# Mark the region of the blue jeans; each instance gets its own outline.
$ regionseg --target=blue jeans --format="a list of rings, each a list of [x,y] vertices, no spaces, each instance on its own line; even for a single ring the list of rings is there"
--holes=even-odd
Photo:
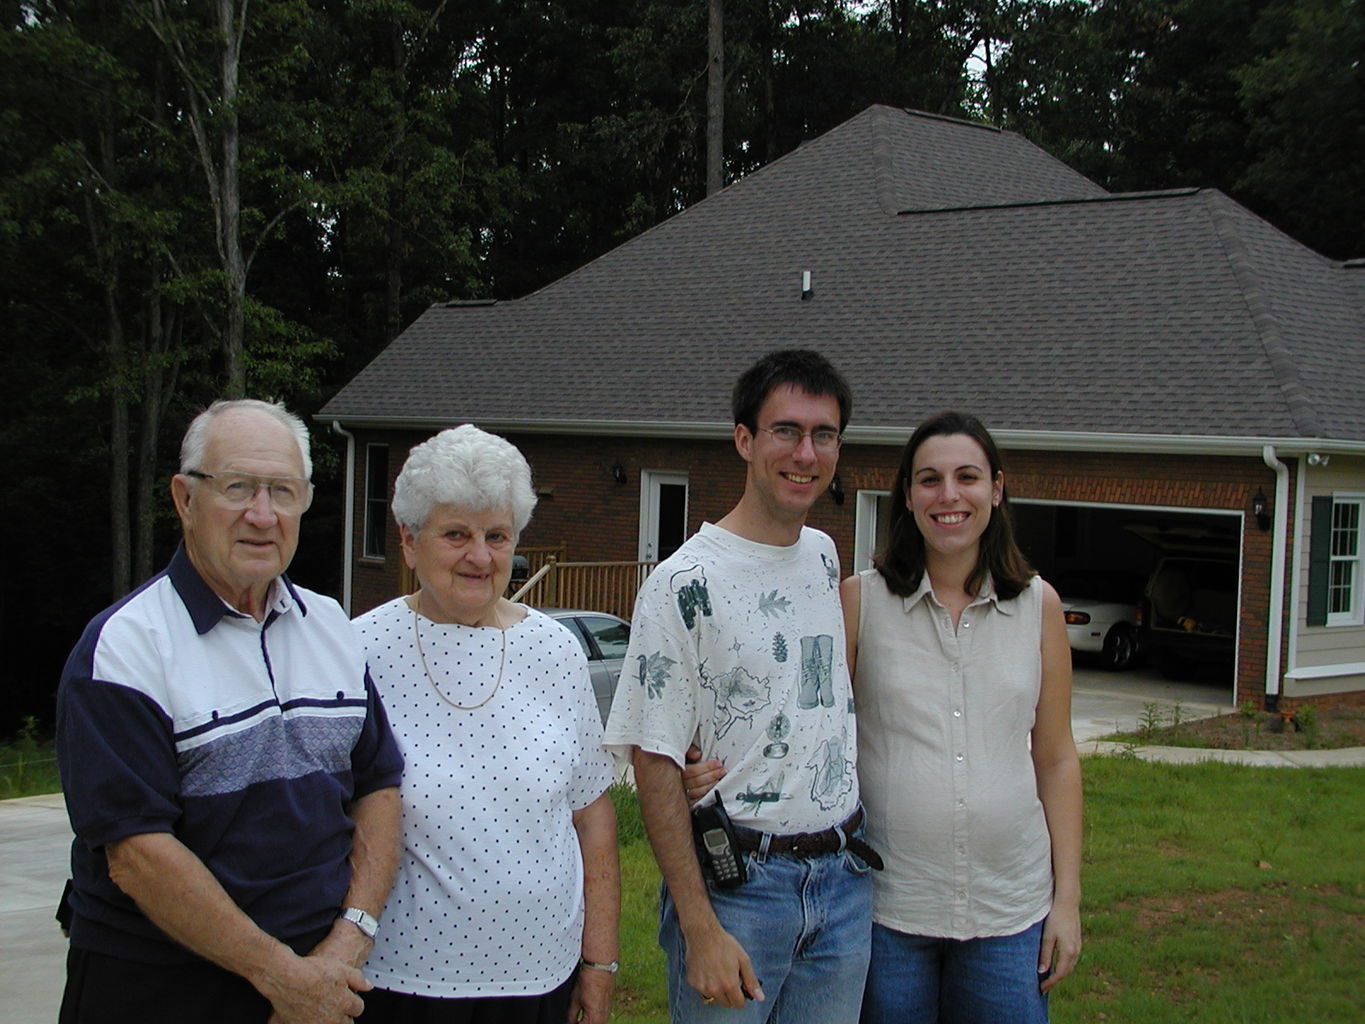
[[[867,865],[847,851],[806,859],[780,854],[747,856],[748,881],[734,889],[709,888],[710,899],[721,925],[745,948],[764,991],[764,1002],[748,1002],[742,1010],[703,1004],[699,993],[687,982],[684,944],[673,903],[664,886],[661,903],[660,943],[666,953],[671,1024],[856,1024],[868,964],[871,921],[871,882]]]
[[[1015,935],[962,941],[911,935],[873,924],[872,954],[861,1019],[862,1024],[1048,1024],[1047,998],[1039,989],[1043,977],[1037,970],[1044,923],[1040,922]]]

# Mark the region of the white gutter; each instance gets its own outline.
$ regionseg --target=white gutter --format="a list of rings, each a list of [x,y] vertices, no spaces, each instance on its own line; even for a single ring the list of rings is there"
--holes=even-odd
[[[1270,578],[1270,602],[1267,641],[1265,692],[1267,696],[1277,702],[1280,692],[1280,667],[1285,580],[1285,549],[1287,540],[1289,507],[1288,467],[1278,459],[1275,446],[1267,443],[1262,450],[1263,462],[1276,473],[1272,535],[1272,554]]]
[[[1298,455],[1311,451],[1365,455],[1365,442],[1324,438],[1209,435],[1144,434],[1115,432],[1073,432],[992,429],[993,436],[1002,448],[1089,452],[1123,452],[1143,454],[1184,454],[1188,453],[1262,456],[1263,448],[1270,445],[1283,454]],[[727,439],[733,436],[734,425],[730,422],[689,422],[561,419],[535,420],[475,417],[470,418],[485,430],[506,433],[694,439]],[[350,428],[436,431],[465,420],[458,417],[445,421],[426,417],[375,416],[344,416]],[[913,432],[914,424],[893,426],[875,425],[851,425],[843,435],[848,443],[902,446]]]
[[[355,436],[342,428],[339,421],[333,420],[330,427],[333,431],[347,439],[346,470],[346,478],[344,496],[344,527],[342,597],[341,605],[347,616],[351,615],[353,541],[354,511],[355,449]]]

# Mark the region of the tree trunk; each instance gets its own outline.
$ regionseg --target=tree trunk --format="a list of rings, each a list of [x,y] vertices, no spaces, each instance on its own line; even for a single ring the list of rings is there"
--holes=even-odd
[[[708,196],[718,192],[724,185],[723,155],[724,129],[724,59],[723,0],[708,0],[708,58],[706,144],[706,192]]]
[[[158,451],[164,411],[169,395],[174,393],[179,361],[169,359],[171,331],[167,327],[160,291],[161,277],[159,265],[153,265],[147,307],[147,342],[145,346],[142,385],[141,423],[138,436],[136,485],[134,509],[134,583],[138,584],[150,577],[154,569],[155,521],[165,495],[158,486]]]
[[[96,202],[87,195],[86,206],[90,235],[101,278],[105,311],[105,334],[108,365],[110,432],[108,442],[109,473],[110,593],[115,600],[131,590],[131,553],[129,463],[128,355],[118,300],[119,271],[115,240],[102,227],[103,213]],[[108,94],[100,97],[97,142],[100,174],[111,187],[118,179],[114,148],[114,111]],[[101,4],[101,16],[107,12]]]
[[[396,14],[391,21],[391,56],[395,77],[394,89],[397,108],[395,115],[392,138],[394,156],[386,231],[385,342],[391,342],[402,329],[401,312],[403,257],[406,242],[404,224],[406,161],[404,151],[407,117],[406,103],[407,99],[406,55],[404,51],[403,29]]]
[[[246,391],[246,378],[244,358],[244,319],[246,271],[242,249],[240,219],[241,205],[239,174],[239,125],[236,104],[238,92],[240,50],[245,29],[246,3],[242,1],[241,21],[234,23],[235,0],[218,0],[221,102],[220,118],[222,164],[221,171],[221,239],[226,291],[226,313],[223,340],[226,380],[225,397],[243,397]]]

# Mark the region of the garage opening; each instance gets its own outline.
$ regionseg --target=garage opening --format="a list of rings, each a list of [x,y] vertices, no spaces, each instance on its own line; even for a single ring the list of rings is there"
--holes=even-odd
[[[1218,689],[1219,698],[1235,683],[1240,602],[1242,516],[1235,512],[1194,512],[1151,507],[1039,502],[1015,499],[1011,503],[1019,544],[1038,570],[1057,587],[1068,615],[1068,632],[1078,664],[1088,661],[1116,671],[1151,672],[1165,678],[1204,682]]]

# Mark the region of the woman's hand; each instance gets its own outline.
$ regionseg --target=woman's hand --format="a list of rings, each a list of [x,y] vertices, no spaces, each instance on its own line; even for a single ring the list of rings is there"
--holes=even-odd
[[[571,997],[567,1020],[568,1024],[606,1024],[609,1018],[613,998],[615,977],[611,972],[589,967],[580,967]]]
[[[723,763],[718,760],[702,761],[700,748],[694,744],[689,747],[685,755],[686,764],[682,772],[682,781],[686,798],[689,806],[693,806],[715,787],[726,773]]]
[[[1082,944],[1079,909],[1078,905],[1055,902],[1044,926],[1038,969],[1040,975],[1048,974],[1039,987],[1045,993],[1073,971],[1079,959]]]

